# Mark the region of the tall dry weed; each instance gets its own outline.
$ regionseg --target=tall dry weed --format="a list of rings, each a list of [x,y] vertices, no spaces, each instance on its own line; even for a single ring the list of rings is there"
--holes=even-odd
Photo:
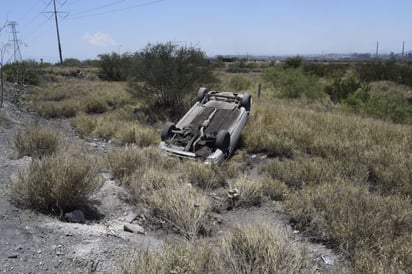
[[[24,131],[19,132],[18,131],[14,137],[14,143],[18,153],[18,157],[29,156],[37,158],[52,154],[57,152],[59,147],[63,141],[63,137],[60,133],[55,130],[51,128],[43,127],[36,125],[28,125]]]
[[[78,155],[73,155],[66,153],[59,153],[39,159],[32,160],[28,167],[18,173],[17,178],[11,183],[10,193],[13,200],[19,205],[46,213],[59,214],[86,205],[91,194],[98,188],[99,184],[96,169],[89,157]]]

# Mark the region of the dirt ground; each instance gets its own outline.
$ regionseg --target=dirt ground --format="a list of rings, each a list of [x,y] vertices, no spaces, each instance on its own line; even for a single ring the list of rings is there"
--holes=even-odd
[[[100,174],[105,182],[93,198],[98,212],[102,217],[97,220],[89,220],[84,224],[63,222],[54,217],[19,208],[10,203],[7,188],[13,176],[32,161],[30,157],[17,158],[17,154],[14,148],[13,139],[17,131],[22,130],[26,122],[34,122],[55,127],[61,130],[73,142],[79,142],[90,147],[92,153],[103,153],[110,149],[110,145],[98,140],[84,140],[78,137],[67,120],[45,120],[40,118],[34,113],[18,109],[6,101],[2,110],[0,108],[0,272],[9,273],[74,273],[87,271],[101,273],[118,273],[117,263],[125,254],[144,248],[155,249],[160,247],[167,233],[163,228],[151,226],[145,222],[145,210],[129,203],[128,193],[107,173]],[[216,235],[228,230],[236,224],[252,224],[265,220],[282,227],[290,234],[291,244],[308,242],[308,250],[316,265],[319,273],[334,273],[343,271],[341,258],[331,250],[320,244],[311,243],[301,235],[299,231],[294,231],[288,223],[287,217],[283,215],[279,204],[267,201],[260,207],[242,208],[215,213],[214,220]],[[145,234],[132,233],[124,231],[124,224],[136,222],[145,228]],[[260,161],[252,161],[251,176],[258,176],[258,166]]]

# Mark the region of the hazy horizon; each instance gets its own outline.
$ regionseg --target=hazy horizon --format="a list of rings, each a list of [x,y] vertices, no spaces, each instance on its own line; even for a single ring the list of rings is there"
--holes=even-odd
[[[279,56],[366,53],[374,54],[376,50],[376,42],[379,41],[379,54],[401,53],[402,44],[405,40],[405,52],[410,52],[412,41],[408,29],[412,22],[409,12],[412,8],[412,2],[404,0],[388,1],[353,1],[302,0],[282,1],[212,0],[208,1],[170,0],[146,1],[130,0],[91,0],[87,1],[73,0],[56,0],[63,58],[94,59],[100,54],[115,52],[121,53],[139,51],[149,43],[165,42],[170,41],[185,45],[200,47],[208,56],[225,55]],[[20,50],[23,58],[56,62],[59,58],[52,1],[32,0],[0,0],[0,27],[4,26],[6,20],[16,22],[17,39],[21,41]],[[6,26],[0,33],[0,45],[13,40],[10,26]],[[6,56],[13,54],[12,46]]]

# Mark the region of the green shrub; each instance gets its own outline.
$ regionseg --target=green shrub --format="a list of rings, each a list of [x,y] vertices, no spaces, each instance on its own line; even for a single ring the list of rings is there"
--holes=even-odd
[[[277,68],[271,68],[264,72],[263,77],[265,81],[270,83],[275,87],[279,89],[281,98],[287,98],[294,99],[299,98],[303,96],[310,99],[314,99],[319,98],[324,96],[323,88],[318,79],[313,76],[304,74],[301,69],[285,68],[287,69]]]
[[[357,71],[362,81],[368,82],[386,80],[392,81],[399,84],[404,84],[412,87],[412,65],[408,63],[397,62],[396,60],[392,59],[384,61],[379,60],[368,62],[361,63],[357,64]]]
[[[340,102],[341,101],[347,98],[352,94],[356,92],[358,89],[362,88],[362,85],[355,75],[352,75],[346,78],[335,78],[331,84],[325,86],[325,92],[330,95],[332,101]],[[366,86],[363,89],[367,90]]]
[[[179,46],[168,41],[167,43],[149,44],[141,52],[133,54],[133,69],[129,79],[134,82],[145,82],[144,86],[136,86],[136,94],[145,100],[146,108],[146,112],[154,117],[158,115],[158,109],[162,109],[162,112],[172,119],[184,113],[189,105],[186,97],[194,97],[199,87],[209,83],[215,83],[217,79],[212,72],[213,67],[208,61],[204,52],[197,48],[193,47]]]
[[[318,77],[329,78],[340,78],[344,76],[346,72],[350,67],[350,63],[340,62],[305,62],[303,65],[303,69],[305,74],[310,74]]]
[[[229,82],[229,86],[232,90],[236,92],[240,91],[244,91],[248,89],[251,85],[252,84],[249,80],[244,77],[237,75],[232,77],[231,78]]]
[[[46,213],[58,214],[78,208],[87,204],[90,196],[99,186],[99,182],[96,170],[90,158],[80,155],[72,156],[74,155],[63,153],[53,155],[48,157],[44,157],[40,160],[33,160],[28,167],[19,173],[16,179],[12,182],[11,189],[11,195],[13,200],[19,205]]]
[[[38,64],[34,61],[25,61],[19,62],[4,65],[2,69],[6,80],[10,82],[21,84],[32,85],[39,85],[40,81],[39,72],[39,68]]]
[[[404,99],[401,95],[397,94],[391,94],[383,92],[377,92],[371,94],[369,98],[364,105],[364,109],[366,113],[374,117],[385,120],[389,118],[391,120],[396,123],[402,123],[410,120],[412,112],[412,108],[408,101]]]
[[[284,65],[287,68],[291,68],[296,69],[302,66],[303,62],[303,57],[299,56],[294,56],[296,57],[289,57],[285,60]]]
[[[129,76],[130,71],[131,67],[131,56],[126,53],[121,55],[114,52],[110,54],[102,54],[98,56],[100,60],[99,61],[100,72],[99,73],[99,77],[105,80],[114,81],[126,81]]]

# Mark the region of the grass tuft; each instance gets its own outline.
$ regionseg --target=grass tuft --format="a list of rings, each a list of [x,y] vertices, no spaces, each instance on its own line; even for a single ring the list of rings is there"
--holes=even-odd
[[[50,155],[57,152],[59,146],[63,141],[63,137],[58,132],[53,129],[49,128],[45,128],[35,125],[30,125],[26,127],[25,132],[19,132],[15,135],[14,139],[14,143],[16,148],[18,152],[19,157],[25,156],[29,156],[38,158],[46,155]]]
[[[232,198],[228,198],[231,203],[236,207],[245,206],[260,206],[262,201],[263,195],[263,185],[261,181],[254,180],[250,180],[245,177],[238,178],[234,185],[234,189],[235,187],[238,191],[238,195]]]
[[[355,269],[360,268],[365,272],[374,272],[376,267],[381,266],[375,262],[382,260],[388,263],[379,272],[387,272],[392,269],[407,272],[412,266],[412,259],[410,252],[410,247],[412,231],[412,205],[398,196],[391,196],[383,197],[369,192],[366,186],[354,185],[340,181],[308,186],[302,190],[291,195],[286,202],[286,209],[296,221],[299,228],[304,230],[320,240],[329,242],[342,250],[353,260]],[[371,258],[375,258],[373,264],[366,264],[362,266],[360,262],[372,262]]]
[[[240,273],[315,273],[315,268],[313,262],[306,252],[305,245],[299,244],[290,244],[286,234],[282,229],[265,224],[243,227],[238,226],[232,233],[226,233],[221,244],[214,243],[210,240],[201,239],[193,241],[175,240],[168,240],[158,251],[140,250],[134,255],[130,255],[120,261],[119,268],[120,273],[227,273],[231,274]]]
[[[222,187],[226,185],[225,177],[222,171],[219,166],[213,165],[207,165],[201,162],[197,161],[187,161],[184,165],[183,176],[183,180],[193,185],[203,189],[208,190],[214,189],[218,187]]]
[[[233,231],[224,237],[223,244],[223,252],[222,256],[229,273],[312,273],[314,270],[309,258],[303,246],[291,245],[286,234],[282,229],[271,226],[266,223],[243,227],[236,227]]]
[[[16,179],[12,182],[11,189],[11,195],[13,200],[18,204],[26,208],[34,209],[44,213],[61,214],[66,211],[70,211],[83,205],[87,204],[89,196],[96,190],[99,185],[96,169],[92,164],[92,160],[84,156],[75,156],[64,153],[45,157],[41,160],[33,160],[28,167],[19,173]]]

